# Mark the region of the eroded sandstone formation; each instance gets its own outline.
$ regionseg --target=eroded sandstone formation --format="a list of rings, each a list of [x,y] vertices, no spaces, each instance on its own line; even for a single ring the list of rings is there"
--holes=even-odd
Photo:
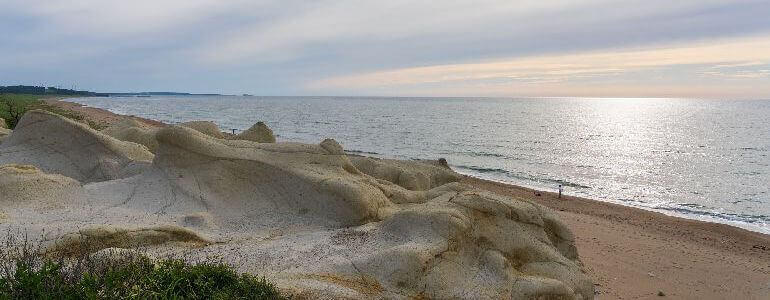
[[[258,122],[248,129],[237,135],[232,139],[243,140],[247,140],[262,143],[275,143],[276,139],[272,131],[264,122]]]
[[[439,163],[411,162],[347,156],[338,142],[328,139],[318,144],[276,143],[221,139],[184,126],[167,126],[151,134],[157,144],[154,156],[141,145],[122,141],[51,114],[36,112],[24,117],[18,130],[0,148],[0,164],[15,164],[0,167],[1,204],[11,203],[11,209],[0,208],[7,217],[0,219],[0,233],[16,227],[41,234],[53,254],[70,248],[93,253],[103,248],[129,248],[141,245],[160,255],[183,251],[204,257],[215,253],[244,271],[266,276],[286,291],[311,298],[436,298],[593,299],[593,285],[581,270],[572,234],[551,210],[529,201],[504,197],[457,183],[460,176]],[[53,189],[67,191],[69,200],[57,202],[57,195],[44,192]],[[133,176],[121,176],[121,170],[134,163]],[[85,240],[93,242],[86,248],[74,246]]]
[[[2,143],[7,137],[9,135],[12,133],[12,130],[0,127],[0,143]],[[1,119],[0,119],[1,122],[3,120]]]
[[[92,129],[86,125],[72,121],[51,113],[39,110],[33,110],[25,114],[18,123],[13,133],[6,138],[0,146],[0,164],[6,164],[10,163],[35,165],[46,172],[64,175],[85,183],[103,181],[125,177],[136,173],[151,162],[154,155],[143,146],[138,144],[117,140]]]
[[[120,122],[108,127],[101,131],[103,133],[121,141],[126,141],[144,145],[150,152],[155,153],[158,148],[158,143],[155,135],[160,128],[148,125],[136,120],[130,118],[126,118]]]
[[[189,122],[185,122],[178,125],[193,129],[200,132],[215,138],[224,138],[224,135],[219,128],[214,122],[208,121],[191,121]]]

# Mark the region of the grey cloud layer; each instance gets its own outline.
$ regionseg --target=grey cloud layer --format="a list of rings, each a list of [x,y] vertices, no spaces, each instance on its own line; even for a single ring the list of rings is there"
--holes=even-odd
[[[565,53],[757,34],[770,31],[770,1],[599,1],[442,1],[235,1],[190,0],[186,1],[81,1],[5,1],[0,3],[0,32],[4,40],[0,48],[0,84],[46,82],[66,85],[73,83],[95,90],[181,90],[199,92],[247,92],[263,94],[307,94],[306,83],[330,77],[392,69],[484,61],[510,57]]]

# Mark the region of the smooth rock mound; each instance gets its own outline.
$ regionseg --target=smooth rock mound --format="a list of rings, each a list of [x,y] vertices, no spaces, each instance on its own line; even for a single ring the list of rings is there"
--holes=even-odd
[[[0,165],[0,209],[6,208],[25,206],[38,206],[41,208],[59,207],[67,203],[66,199],[73,199],[73,193],[79,190],[81,186],[79,182],[71,178],[56,174],[46,174],[36,167],[29,165],[8,164],[4,165]]]
[[[143,146],[133,143],[120,141],[96,131],[83,124],[78,123],[45,111],[36,110],[28,112],[22,117],[13,134],[0,144],[0,164],[16,163],[34,165],[46,172],[60,174],[84,182],[104,181],[123,177],[136,172],[153,159],[153,155]]]
[[[288,143],[272,144],[216,139],[191,129],[180,126],[172,126],[159,130],[157,137],[160,146],[156,155],[153,168],[139,176],[109,185],[103,185],[93,190],[102,198],[136,207],[164,213],[185,214],[208,211],[218,226],[243,228],[244,221],[260,228],[285,224],[296,224],[328,226],[358,225],[377,218],[378,208],[387,204],[387,199],[376,186],[364,183],[373,179],[355,174],[355,168],[344,155],[330,153],[319,145]],[[130,191],[130,198],[114,193],[114,188]]]
[[[197,131],[205,134],[209,136],[221,139],[225,137],[224,135],[216,124],[210,121],[192,121],[188,122],[185,122],[178,125],[193,129]]]
[[[150,152],[155,153],[158,147],[158,143],[155,135],[159,128],[147,125],[133,119],[127,118],[101,131],[101,132],[114,138],[122,141],[126,141],[144,145]]]
[[[459,181],[461,176],[450,169],[442,166],[437,162],[419,161],[405,161],[373,158],[358,156],[350,156],[350,160],[356,167],[360,171],[373,177],[391,182],[409,190],[418,191],[422,191],[437,187],[449,183]]]
[[[0,143],[2,143],[12,132],[12,130],[0,127]]]
[[[275,143],[276,139],[272,131],[264,122],[258,122],[245,131],[235,136],[233,139],[240,140],[247,140],[256,142],[261,143]]]

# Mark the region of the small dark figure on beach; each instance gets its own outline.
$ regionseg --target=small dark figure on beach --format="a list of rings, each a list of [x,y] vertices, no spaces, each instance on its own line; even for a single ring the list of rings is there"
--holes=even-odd
[[[558,198],[561,198],[562,197],[563,187],[560,183],[558,186]]]

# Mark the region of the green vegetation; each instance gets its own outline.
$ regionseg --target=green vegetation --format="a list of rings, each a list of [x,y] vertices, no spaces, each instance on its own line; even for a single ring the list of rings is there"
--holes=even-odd
[[[104,128],[104,125],[85,119],[82,115],[72,111],[62,109],[45,103],[42,99],[50,98],[58,95],[42,95],[20,94],[0,94],[0,118],[5,119],[8,128],[13,130],[25,112],[30,110],[39,109],[51,112],[76,121],[88,124],[92,129],[100,130]]]
[[[103,255],[85,255],[75,258],[61,258],[54,260],[44,257],[40,248],[33,248],[28,242],[17,243],[12,238],[0,251],[0,299],[285,299],[273,285],[265,280],[246,274],[238,274],[229,266],[220,262],[206,262],[191,264],[179,259],[169,259],[154,261],[134,252],[114,252]]]
[[[0,94],[0,118],[5,119],[7,127],[13,129],[16,125],[23,114],[33,106],[43,102],[38,99],[42,97],[38,95],[14,94]]]
[[[58,95],[81,96],[109,96],[105,93],[98,93],[87,91],[80,91],[72,89],[65,89],[53,87],[35,86],[17,85],[15,86],[0,86],[0,93],[19,94],[47,95]]]
[[[59,263],[48,260],[36,267],[22,262],[17,262],[15,270],[10,276],[0,277],[0,299],[181,299],[282,299],[276,288],[266,281],[247,274],[238,274],[228,266],[220,263],[205,263],[190,265],[180,260],[165,260],[155,263],[145,258],[118,265],[114,264],[94,272],[84,272],[75,276]]]

